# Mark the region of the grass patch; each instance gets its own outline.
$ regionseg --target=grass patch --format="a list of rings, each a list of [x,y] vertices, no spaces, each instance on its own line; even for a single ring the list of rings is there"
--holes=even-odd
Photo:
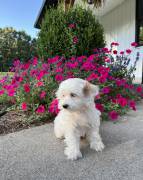
[[[12,72],[0,72],[0,78],[7,75],[12,76],[13,76],[14,73]]]
[[[4,96],[0,96],[0,104],[4,104],[9,102],[10,101],[10,97],[6,95],[2,95]]]

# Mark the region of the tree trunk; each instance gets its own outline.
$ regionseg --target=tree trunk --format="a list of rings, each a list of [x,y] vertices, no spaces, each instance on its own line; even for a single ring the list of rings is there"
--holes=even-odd
[[[75,0],[65,0],[65,11],[68,11],[72,6],[73,8],[73,6],[75,2]],[[95,6],[95,7],[99,8],[97,7],[101,7],[105,0],[91,0],[92,4],[96,5]],[[87,1],[88,3],[88,0],[84,0],[82,1]]]
[[[73,7],[75,0],[65,0],[65,11],[67,11],[72,7]]]

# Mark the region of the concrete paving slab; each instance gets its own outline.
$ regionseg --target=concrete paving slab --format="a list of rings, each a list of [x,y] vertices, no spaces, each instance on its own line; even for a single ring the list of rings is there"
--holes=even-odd
[[[63,141],[56,139],[53,132],[53,124],[49,124],[38,127],[33,128],[14,133],[9,134],[4,136],[0,136],[0,180],[142,180],[143,178],[143,101],[137,106],[137,112],[131,111],[126,115],[121,118],[119,122],[115,123],[111,122],[103,122],[101,126],[101,132],[103,140],[106,146],[105,151],[98,153],[91,150],[89,148],[86,144],[82,143],[82,148],[83,158],[79,160],[75,161],[71,161],[66,159],[63,153],[64,147]]]

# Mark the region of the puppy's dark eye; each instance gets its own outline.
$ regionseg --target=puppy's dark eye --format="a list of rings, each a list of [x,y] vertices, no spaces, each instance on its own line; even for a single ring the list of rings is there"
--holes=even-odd
[[[77,97],[77,95],[73,93],[69,94],[72,96],[70,97]]]

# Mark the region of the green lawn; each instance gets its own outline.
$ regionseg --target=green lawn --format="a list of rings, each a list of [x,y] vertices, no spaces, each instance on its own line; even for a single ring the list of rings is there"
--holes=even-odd
[[[8,75],[13,76],[13,72],[0,72],[0,78],[7,75],[8,73]]]

